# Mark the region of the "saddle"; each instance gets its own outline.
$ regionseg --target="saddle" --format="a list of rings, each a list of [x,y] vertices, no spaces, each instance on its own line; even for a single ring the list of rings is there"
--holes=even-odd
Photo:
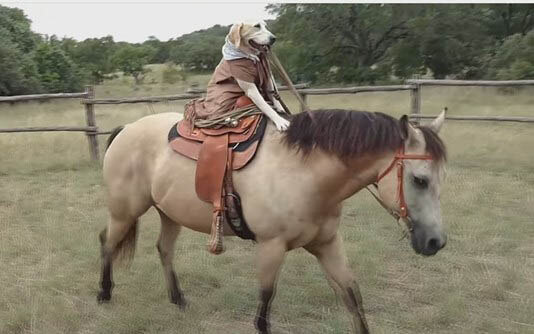
[[[223,237],[223,228],[225,221],[231,227],[235,234],[245,239],[255,239],[254,235],[248,228],[244,220],[241,209],[240,198],[233,188],[232,177],[232,171],[245,167],[253,158],[265,129],[267,120],[260,115],[252,115],[240,119],[235,127],[224,127],[215,129],[209,128],[194,128],[194,122],[186,118],[178,122],[171,130],[169,134],[169,143],[173,150],[189,158],[197,161],[195,180],[195,188],[197,195],[201,200],[213,204],[213,217],[208,250],[215,255],[224,252]]]

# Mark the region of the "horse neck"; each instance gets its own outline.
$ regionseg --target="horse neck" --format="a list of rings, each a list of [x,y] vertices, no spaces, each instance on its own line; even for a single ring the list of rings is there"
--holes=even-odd
[[[377,178],[381,171],[385,170],[394,158],[395,152],[391,151],[375,154],[367,154],[360,157],[350,159],[344,163],[345,167],[344,173],[339,173],[336,182],[338,184],[338,188],[333,192],[332,196],[336,201],[340,202],[350,197],[365,187],[377,181]]]
[[[308,156],[303,159],[292,160],[295,165],[289,169],[300,171],[299,174],[308,174],[306,178],[309,186],[308,190],[313,189],[314,196],[318,202],[328,206],[336,206],[344,200],[353,195],[366,186],[375,182],[381,170],[384,170],[391,162],[394,156],[394,152],[389,152],[378,154],[370,154],[356,158],[352,158],[347,161],[340,158],[332,154],[326,153],[320,150],[313,150]]]

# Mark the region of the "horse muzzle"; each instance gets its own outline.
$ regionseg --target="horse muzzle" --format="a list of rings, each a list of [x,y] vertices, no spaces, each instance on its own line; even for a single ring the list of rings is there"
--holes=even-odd
[[[421,227],[415,227],[411,234],[411,241],[412,247],[416,253],[426,256],[431,256],[436,254],[440,250],[446,246],[447,240],[447,236],[443,232],[427,231]]]

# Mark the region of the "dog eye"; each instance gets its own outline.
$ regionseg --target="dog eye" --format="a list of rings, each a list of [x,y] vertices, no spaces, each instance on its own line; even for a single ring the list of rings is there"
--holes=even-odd
[[[414,184],[419,188],[422,189],[426,189],[428,186],[428,181],[426,178],[422,178],[414,176],[413,179]]]
[[[254,27],[260,29],[261,27],[262,26],[258,23],[259,24],[254,25]]]

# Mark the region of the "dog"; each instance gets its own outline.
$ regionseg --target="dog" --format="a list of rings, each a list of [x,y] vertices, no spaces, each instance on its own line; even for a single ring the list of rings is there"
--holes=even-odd
[[[230,111],[239,103],[238,99],[244,95],[266,115],[275,125],[280,132],[287,129],[290,122],[278,114],[285,111],[280,102],[273,96],[274,82],[272,73],[262,64],[266,63],[264,52],[273,45],[276,40],[275,35],[268,30],[264,21],[252,23],[241,23],[233,25],[225,39],[225,43],[222,49],[223,58],[216,68],[207,88],[207,92],[202,110],[197,109],[197,116],[208,118]],[[266,102],[271,101],[272,106]]]

